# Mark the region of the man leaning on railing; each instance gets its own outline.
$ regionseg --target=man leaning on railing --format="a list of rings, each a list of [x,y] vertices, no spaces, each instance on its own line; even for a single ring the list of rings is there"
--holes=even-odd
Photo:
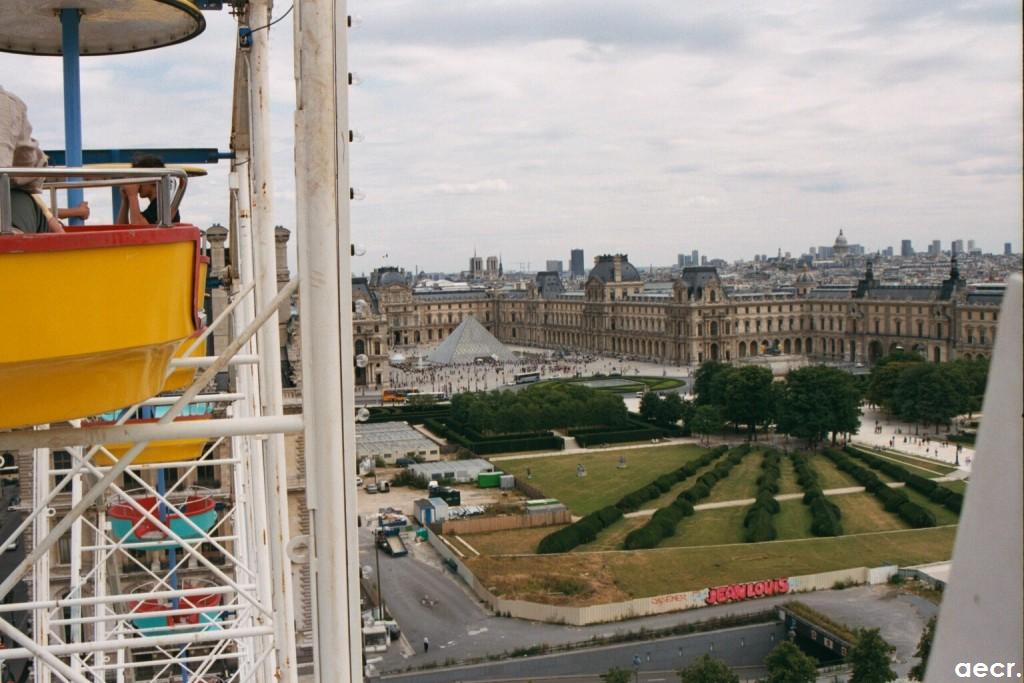
[[[27,116],[27,107],[21,99],[0,87],[0,167],[24,167],[41,168],[46,166],[48,159],[32,135],[32,129]],[[11,222],[15,231],[20,233],[65,232],[59,218],[79,217],[84,219],[89,217],[88,202],[83,202],[77,207],[58,210],[58,217],[54,216],[40,196],[42,178],[16,178],[11,178]]]

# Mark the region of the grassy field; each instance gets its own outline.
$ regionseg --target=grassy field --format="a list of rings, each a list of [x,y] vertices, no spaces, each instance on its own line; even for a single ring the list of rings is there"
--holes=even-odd
[[[743,543],[743,520],[747,506],[697,511],[693,516],[684,518],[677,527],[675,535],[664,540],[658,547],[662,548],[673,547],[686,547]]]
[[[528,482],[544,492],[546,496],[556,498],[568,506],[573,513],[582,516],[618,501],[623,495],[650,483],[659,476],[677,468],[698,456],[706,450],[697,446],[679,444],[660,447],[603,451],[595,453],[580,453],[504,461],[499,463],[501,469],[525,480],[528,467],[532,475]],[[576,477],[576,465],[583,462],[588,475],[583,478]],[[619,457],[624,455],[627,465],[626,469],[618,469]]]
[[[963,480],[954,480],[956,481],[937,482],[942,486],[958,493],[965,494],[967,487],[967,481]]]
[[[715,483],[708,498],[699,501],[701,504],[752,498],[756,495],[757,486],[756,481],[762,472],[763,453],[755,451],[748,454],[734,466],[727,477]]]
[[[773,517],[777,533],[777,540],[787,540],[803,538],[810,536],[811,515],[807,506],[803,504],[801,500],[797,499],[780,502],[780,512]]]
[[[514,557],[481,557],[469,561],[470,567],[490,590],[499,596],[560,604],[586,605],[690,590],[736,582],[814,573],[852,567],[897,564],[903,566],[950,559],[956,530],[953,526],[844,537],[723,546],[715,548],[685,547],[614,553],[572,553],[564,555]]]
[[[927,459],[919,458],[896,453],[887,450],[880,453],[866,449],[861,449],[874,455],[894,461],[903,466],[912,473],[932,478],[949,474],[957,470],[955,467]]]
[[[622,394],[640,391],[659,391],[679,388],[683,386],[683,381],[675,378],[665,377],[637,376],[617,376],[585,377],[567,379],[559,378],[544,381],[571,384],[583,384],[596,390]]]
[[[829,500],[838,505],[842,514],[842,522],[844,534],[859,534],[880,531],[904,529],[909,527],[894,513],[886,512],[882,504],[872,493],[865,493],[848,494],[830,497]]]
[[[575,552],[589,552],[611,550],[621,550],[626,536],[632,531],[646,524],[650,518],[645,516],[622,519],[600,533],[596,540],[591,543],[576,547]]]
[[[797,493],[803,493],[802,487],[797,483],[795,470],[791,459],[787,457],[783,457],[780,461],[781,476],[779,480],[780,494]]]
[[[554,526],[539,527],[472,534],[458,534],[462,538],[483,555],[524,554],[534,553],[540,540],[547,535],[561,528],[563,524]],[[461,545],[454,543],[460,550],[466,551]]]

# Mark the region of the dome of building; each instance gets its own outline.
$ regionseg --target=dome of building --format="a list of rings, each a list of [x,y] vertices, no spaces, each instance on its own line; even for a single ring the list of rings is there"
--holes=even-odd
[[[797,278],[796,281],[799,284],[811,284],[815,283],[815,279],[808,268],[805,266],[803,270]]]
[[[835,240],[834,245],[834,249],[845,248],[848,246],[848,242],[841,229],[838,235]]]
[[[641,282],[640,274],[633,265],[628,262],[628,256],[624,254],[618,255],[603,255],[596,257],[595,264],[588,277],[596,278],[603,282]],[[617,269],[620,273],[620,277],[616,278]]]
[[[377,286],[380,287],[385,287],[393,285],[408,285],[406,275],[395,268],[381,268],[379,272]]]

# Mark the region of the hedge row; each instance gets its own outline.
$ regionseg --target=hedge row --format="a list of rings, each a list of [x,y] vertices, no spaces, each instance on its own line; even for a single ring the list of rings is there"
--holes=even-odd
[[[664,434],[661,430],[653,428],[645,428],[608,432],[601,432],[575,436],[575,440],[580,447],[588,447],[594,445],[630,442],[633,441],[645,441],[651,439],[661,438]]]
[[[567,552],[579,545],[593,541],[601,530],[619,520],[623,515],[623,511],[615,506],[608,506],[600,510],[584,517],[578,521],[560,529],[544,537],[539,543],[537,553],[543,554]]]
[[[891,488],[883,482],[871,471],[857,464],[850,458],[842,452],[831,449],[825,449],[824,454],[835,462],[837,468],[849,474],[880,500],[888,512],[895,513],[914,528],[932,527],[936,525],[936,519],[932,512],[910,501],[906,493],[900,490]]]
[[[370,415],[366,421],[368,423],[377,423],[395,421],[403,421],[413,424],[422,424],[428,419],[448,416],[451,409],[450,405],[435,405],[431,406],[407,406],[373,407],[369,408]]]
[[[792,453],[791,457],[797,477],[797,481],[804,491],[803,503],[809,507],[812,517],[811,533],[817,536],[837,536],[843,533],[840,508],[826,498],[821,488],[817,473],[802,453]]]
[[[674,484],[684,480],[723,454],[727,450],[724,445],[713,450],[669,473],[660,476],[651,483],[624,496],[613,506],[609,506],[570,525],[545,536],[538,545],[537,553],[542,554],[567,552],[579,545],[593,541],[600,530],[609,526],[622,517],[624,513],[636,510],[645,502],[656,498],[671,489]]]
[[[872,468],[878,470],[899,481],[903,482],[910,488],[923,494],[933,501],[958,514],[961,509],[963,501],[963,494],[944,487],[935,481],[911,472],[902,466],[892,461],[858,449],[847,446],[845,450],[849,454],[862,460]]]
[[[715,483],[727,477],[730,470],[751,450],[747,444],[731,449],[728,455],[717,463],[714,468],[700,476],[696,483],[678,495],[672,503],[657,510],[645,525],[629,533],[624,540],[624,548],[628,550],[651,548],[656,546],[664,539],[674,535],[679,522],[685,517],[693,514],[696,501],[707,497]],[[721,447],[717,450],[721,454]]]
[[[781,476],[780,461],[780,453],[773,448],[765,452],[762,464],[762,473],[757,480],[758,488],[754,504],[748,509],[744,518],[744,537],[746,542],[761,542],[774,540],[777,536],[773,516],[779,512],[780,506],[775,497],[779,490],[779,480]]]
[[[430,418],[424,421],[424,425],[432,432],[439,436],[468,449],[479,455],[493,454],[509,452],[540,450],[563,450],[565,443],[563,439],[549,432],[544,432],[525,436],[514,434],[491,437],[486,440],[473,440],[457,430],[453,422]]]

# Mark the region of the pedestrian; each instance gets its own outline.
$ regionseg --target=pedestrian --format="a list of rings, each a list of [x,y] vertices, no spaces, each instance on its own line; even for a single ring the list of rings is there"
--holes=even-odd
[[[426,636],[424,636],[423,641],[423,645],[424,653],[426,654],[429,650],[429,638]]]

